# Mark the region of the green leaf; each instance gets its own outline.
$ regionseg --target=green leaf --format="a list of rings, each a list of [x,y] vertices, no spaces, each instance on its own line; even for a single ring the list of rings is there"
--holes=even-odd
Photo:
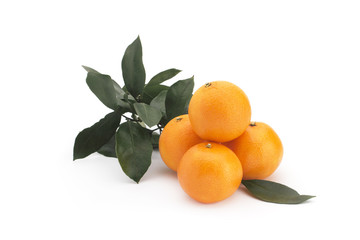
[[[144,90],[142,98],[142,102],[149,104],[152,100],[154,98],[161,92],[169,89],[169,87],[164,85],[153,85],[155,86],[146,87]]]
[[[97,152],[103,155],[108,157],[112,157],[117,158],[115,148],[115,133],[110,140],[100,148]]]
[[[175,117],[187,113],[187,110],[188,104],[192,96],[192,94],[194,86],[194,77],[184,80],[178,81],[171,86],[170,87],[167,93],[165,101],[166,113],[167,117],[167,121],[169,121]]]
[[[150,131],[142,127],[136,123],[128,121],[120,125],[120,126],[116,134],[116,153],[121,167],[125,174],[138,183],[143,176],[146,172],[151,163],[152,148],[151,135]]]
[[[144,103],[134,103],[133,105],[137,114],[143,122],[144,122],[150,127],[154,126],[154,125],[158,124],[162,116],[162,114],[160,110],[156,108],[151,106]]]
[[[146,75],[145,76],[145,71],[142,59],[142,47],[141,42],[138,36],[135,41],[128,46],[123,57],[122,62],[122,73],[126,88],[133,97],[136,98],[142,93],[144,88]]]
[[[84,158],[93,153],[97,151],[105,144],[109,141],[116,131],[116,130],[119,125],[122,113],[118,110],[108,114],[101,120],[90,127],[85,129],[78,134],[75,141],[73,152],[73,160]]]
[[[160,135],[158,133],[154,132],[153,131],[151,138],[153,149],[158,149],[159,145],[159,141]]]
[[[142,102],[149,104],[155,96],[156,97],[161,91],[169,89],[168,88],[168,87],[164,85],[159,85],[163,82],[170,79],[178,74],[178,73],[182,71],[177,69],[172,68],[159,73],[153,77],[145,87],[143,91],[142,98]]]
[[[98,98],[104,105],[114,110],[119,106],[127,108],[127,104],[123,102],[125,92],[122,89],[109,75],[102,74],[91,68],[84,66],[82,67],[89,72],[87,76],[86,81],[88,85],[91,90]]]
[[[123,94],[124,96],[125,92],[119,85],[115,80],[111,79],[113,83],[115,91],[116,91],[117,96],[118,96],[122,97],[119,99],[123,99]],[[103,74],[102,74],[94,69],[87,66],[83,66],[85,65],[81,66],[89,73],[92,73],[100,75],[108,78],[110,77],[111,78],[109,75]]]
[[[159,73],[152,78],[148,83],[145,88],[148,87],[156,85],[160,85],[163,82],[172,78],[178,74],[178,73],[182,71],[174,68],[172,68]]]
[[[167,91],[168,90],[163,90],[150,102],[150,106],[154,107],[160,110],[164,117],[165,116],[166,116],[165,102]]]
[[[245,187],[257,198],[264,201],[268,202],[284,204],[298,204],[303,202],[316,196],[305,195],[301,195],[294,190],[284,185],[275,182],[264,180],[243,180],[242,182]]]

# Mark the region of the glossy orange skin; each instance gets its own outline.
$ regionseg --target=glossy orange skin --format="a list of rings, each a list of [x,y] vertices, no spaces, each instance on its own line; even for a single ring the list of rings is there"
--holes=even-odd
[[[230,141],[240,136],[245,130],[250,123],[251,115],[251,109],[249,101],[245,93],[237,86],[229,82],[223,81],[214,81],[199,88],[193,95],[190,101],[188,112],[193,129],[197,135],[204,139],[217,142],[225,142]]]
[[[164,128],[160,136],[159,141],[159,151],[162,159],[167,166],[172,170],[177,171],[177,168],[180,161],[185,152],[191,147],[199,143],[204,141],[200,137],[196,135],[191,126],[188,115],[181,115],[171,120]]]
[[[183,189],[189,196],[198,201],[204,203],[211,203],[220,201],[225,199],[232,195],[239,187],[242,179],[242,169],[240,161],[230,149],[221,144],[205,142],[196,145],[190,148],[184,155],[178,167],[178,179],[180,184]],[[210,149],[208,144],[211,144]]]
[[[278,167],[281,162],[283,155],[283,146],[279,137],[273,129],[267,124],[260,122],[256,122],[254,126],[249,125],[243,134],[235,140],[224,144],[234,151],[241,162],[243,169],[243,179],[264,179],[270,176]]]

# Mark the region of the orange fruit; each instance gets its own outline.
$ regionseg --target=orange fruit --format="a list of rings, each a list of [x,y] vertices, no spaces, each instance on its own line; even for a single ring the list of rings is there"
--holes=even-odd
[[[170,121],[168,123],[164,128],[160,136],[159,141],[159,151],[162,159],[167,166],[172,170],[176,171],[179,163],[182,157],[187,150],[194,145],[199,143],[203,141],[200,137],[196,135],[192,129],[189,119],[188,114],[176,117]]]
[[[242,134],[250,123],[251,115],[251,109],[249,101],[244,92],[237,86],[229,82],[223,81],[215,81],[206,84],[198,89],[191,98],[188,111],[189,116],[194,132],[203,139],[219,142],[225,142],[233,140]]]
[[[283,147],[280,138],[270,126],[261,122],[252,122],[241,136],[230,142],[224,144],[234,151],[241,162],[243,169],[243,179],[264,179],[270,176],[278,167],[282,159],[283,153]]]
[[[179,182],[184,191],[191,197],[196,200],[203,203],[211,203],[223,200],[232,195],[239,188],[242,178],[242,168],[239,160],[233,151],[223,145],[216,143],[205,142],[193,146],[185,153],[180,162],[177,173]]]

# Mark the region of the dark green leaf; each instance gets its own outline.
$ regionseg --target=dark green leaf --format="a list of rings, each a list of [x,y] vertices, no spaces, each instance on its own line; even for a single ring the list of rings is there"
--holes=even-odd
[[[117,108],[117,106],[126,107],[126,104],[120,100],[124,99],[124,95],[125,93],[119,85],[108,75],[102,74],[91,68],[83,66],[88,72],[87,76],[86,81],[88,85],[91,90],[98,98],[102,103],[113,110]]]
[[[142,59],[142,49],[141,42],[138,36],[135,41],[128,46],[123,57],[122,62],[122,73],[126,88],[133,97],[136,98],[142,93],[145,83],[145,77],[146,79],[145,71]]]
[[[153,149],[158,149],[159,145],[159,141],[160,135],[158,133],[154,132],[153,131],[151,138]]]
[[[284,185],[275,182],[264,180],[243,180],[242,182],[245,187],[257,198],[261,200],[274,203],[289,204],[298,204],[303,202],[316,196],[305,195],[301,195],[294,190]]]
[[[151,135],[150,131],[142,127],[136,123],[128,121],[120,125],[120,126],[116,134],[116,151],[119,162],[125,174],[138,183],[142,177],[146,172],[151,163],[152,148]]]
[[[189,101],[189,99],[191,99],[194,86],[194,79],[192,76],[191,78],[184,80],[179,81],[173,84],[169,89],[167,93],[165,103],[167,120],[169,121],[175,117],[187,113],[187,108]]]
[[[73,152],[73,158],[74,160],[86,157],[91,154],[97,151],[105,144],[109,141],[116,131],[116,130],[119,125],[121,117],[121,112],[118,110],[108,114],[101,120],[90,127],[85,129],[78,134],[75,141]]]
[[[155,85],[153,86],[147,87],[144,89],[142,102],[149,104],[152,100],[154,98],[161,92],[169,89],[169,87],[164,85]]]
[[[178,73],[182,71],[177,69],[172,68],[159,73],[152,78],[146,86],[145,88],[148,87],[156,85],[160,85],[163,82],[172,78],[178,74]]]
[[[124,96],[125,92],[119,85],[116,81],[111,79],[113,81],[115,92],[116,90],[116,96],[120,99],[124,99]],[[100,73],[94,69],[90,67],[85,66],[81,66],[89,73],[89,72],[94,73],[96,73],[107,77],[111,77],[110,76],[103,74]]]
[[[115,91],[116,91],[116,95],[119,99],[123,99],[123,94],[124,96],[125,92],[119,85],[116,81],[111,79],[113,83]],[[100,78],[101,76],[109,78],[111,76],[103,74],[102,74],[94,69],[91,68],[86,66],[82,66],[88,73],[92,73],[96,74],[101,75]]]
[[[104,145],[100,148],[97,152],[103,155],[108,157],[112,157],[117,158],[115,148],[115,133],[112,138]]]
[[[144,103],[134,103],[133,105],[135,109],[136,112],[142,121],[150,127],[154,126],[154,125],[158,124],[162,116],[162,114],[160,110],[156,108],[151,106]]]
[[[165,102],[167,91],[168,90],[163,90],[150,102],[150,106],[154,107],[160,110],[163,115],[164,117],[166,113],[165,106]]]

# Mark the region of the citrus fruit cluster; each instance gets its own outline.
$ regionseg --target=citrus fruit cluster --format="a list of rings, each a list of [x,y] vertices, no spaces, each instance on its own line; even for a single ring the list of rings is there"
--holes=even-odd
[[[171,169],[177,172],[179,182],[184,191],[191,197],[199,202],[208,203],[221,201],[231,196],[240,186],[242,179],[264,179],[271,175],[280,164],[283,154],[283,147],[279,137],[269,125],[259,122],[251,122],[251,107],[247,96],[239,87],[232,83],[225,81],[215,81],[204,85],[195,92],[189,103],[188,114],[173,118],[164,128],[159,140],[159,149],[161,157],[166,165]]]

